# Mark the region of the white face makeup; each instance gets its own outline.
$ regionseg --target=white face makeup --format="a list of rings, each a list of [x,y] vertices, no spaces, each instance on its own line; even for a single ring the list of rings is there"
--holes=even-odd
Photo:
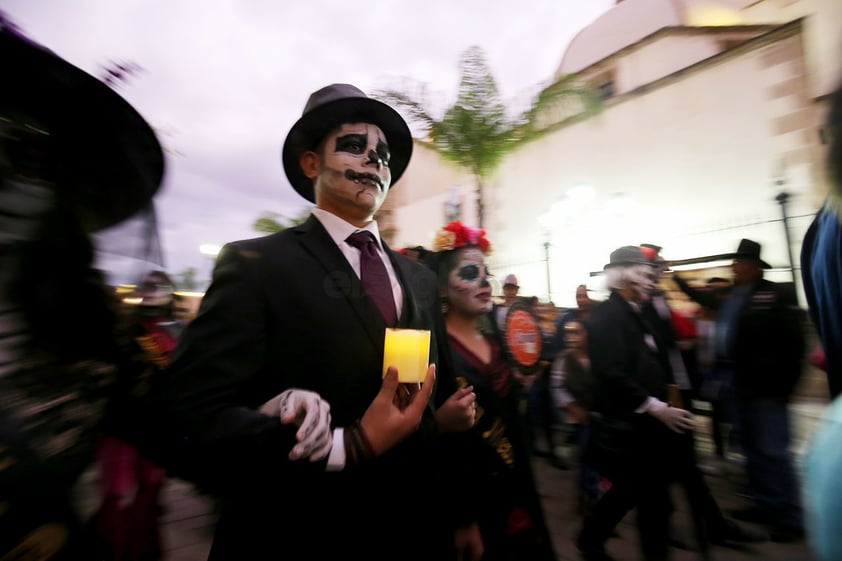
[[[657,275],[657,270],[653,267],[649,265],[634,265],[627,268],[627,277],[632,286],[636,296],[635,300],[639,302],[644,302],[650,299],[656,285]]]
[[[491,295],[492,291],[488,279],[488,273],[485,263],[485,256],[482,251],[476,248],[460,249],[453,267],[449,272],[447,286],[447,297],[451,311],[468,316],[479,316],[490,311],[492,307]]]
[[[365,123],[351,123],[341,125],[329,133],[323,141],[319,153],[324,155],[318,157],[317,172],[315,187],[319,207],[331,211],[340,216],[369,221],[385,200],[391,181],[391,172],[389,166],[390,154],[384,133],[376,125]]]

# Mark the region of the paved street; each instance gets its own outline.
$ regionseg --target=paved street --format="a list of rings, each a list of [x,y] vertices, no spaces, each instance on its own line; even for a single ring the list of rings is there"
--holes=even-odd
[[[194,492],[192,486],[174,479],[169,484],[165,497],[164,525],[167,554],[166,561],[204,561],[209,550],[215,518],[212,501]],[[572,539],[579,526],[579,519],[575,512],[574,470],[560,471],[539,457],[534,462],[541,492],[557,555],[559,561],[579,561]],[[752,544],[743,549],[713,548],[714,561],[813,561],[806,543],[786,544],[766,543]],[[823,400],[808,400],[792,405],[797,458],[802,453],[826,405]],[[634,523],[634,513],[630,513],[618,527],[619,537],[609,541],[607,550],[620,561],[635,561],[639,559]],[[707,476],[708,483],[724,511],[743,505],[735,490],[739,481],[740,465],[735,463],[731,465],[733,475]],[[682,495],[676,493],[676,512],[673,525],[688,539],[692,536],[692,529]],[[709,458],[710,441],[707,436],[707,418],[699,417],[699,447],[702,460]],[[674,549],[673,561],[694,561],[701,558],[696,552]]]

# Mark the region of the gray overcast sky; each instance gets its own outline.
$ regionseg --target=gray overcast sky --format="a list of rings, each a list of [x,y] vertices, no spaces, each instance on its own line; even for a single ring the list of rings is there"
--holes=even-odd
[[[206,277],[211,263],[198,252],[200,243],[218,243],[259,235],[250,228],[262,211],[274,211],[291,218],[307,205],[289,186],[280,163],[280,149],[287,131],[299,116],[309,93],[332,82],[350,82],[368,92],[406,77],[425,83],[443,104],[454,100],[460,55],[473,44],[483,48],[504,100],[522,99],[537,85],[549,81],[573,35],[616,3],[612,0],[380,0],[365,2],[261,0],[0,0],[0,6],[29,37],[97,77],[108,60],[131,61],[144,69],[117,89],[159,132],[163,144],[169,149],[165,181],[156,201],[167,270],[176,274],[193,265]]]

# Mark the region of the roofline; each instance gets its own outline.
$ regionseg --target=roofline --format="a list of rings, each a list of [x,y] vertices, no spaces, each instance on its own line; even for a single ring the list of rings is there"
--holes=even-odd
[[[591,68],[599,65],[610,59],[619,57],[631,50],[638,48],[644,44],[660,39],[662,35],[685,34],[718,34],[725,31],[733,32],[739,31],[762,30],[762,34],[745,41],[752,41],[773,31],[800,21],[805,18],[799,18],[783,24],[752,24],[721,26],[665,26],[622,48],[596,61],[573,73],[579,75]],[[566,51],[559,68],[563,66]]]

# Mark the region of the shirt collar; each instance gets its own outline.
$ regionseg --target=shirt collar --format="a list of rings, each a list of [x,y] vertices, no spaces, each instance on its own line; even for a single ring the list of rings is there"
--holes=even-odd
[[[336,244],[347,243],[346,240],[351,234],[361,230],[371,232],[374,236],[378,245],[382,248],[378,225],[376,221],[372,221],[362,228],[357,227],[326,210],[318,208],[313,208],[312,213],[321,223]]]

